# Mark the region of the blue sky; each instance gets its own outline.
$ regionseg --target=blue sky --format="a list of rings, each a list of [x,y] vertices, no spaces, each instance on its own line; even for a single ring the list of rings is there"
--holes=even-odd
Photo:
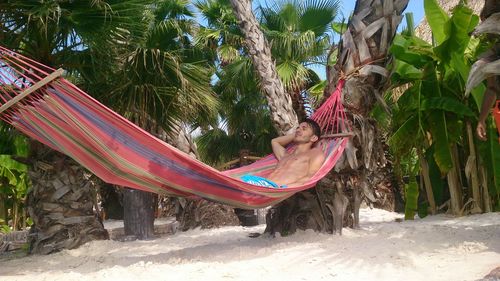
[[[412,12],[414,18],[415,24],[418,24],[424,16],[423,4],[423,0],[410,0],[405,12]],[[343,14],[347,18],[354,9],[355,4],[355,0],[345,0],[340,2],[342,7],[341,10]]]
[[[407,13],[409,12],[413,13],[414,22],[415,26],[421,21],[424,16],[423,1],[421,0],[409,0],[409,4],[403,13]],[[343,18],[348,18],[351,13],[353,12],[356,0],[340,0],[340,4],[341,8],[339,15],[337,19],[339,22]],[[320,65],[315,65],[310,67],[320,76],[321,79],[326,79],[326,71],[324,66]],[[253,0],[253,6],[255,10],[259,5],[266,6],[266,3],[274,3],[276,0]],[[404,18],[399,26],[399,30],[406,25]],[[201,17],[198,17],[198,20],[205,24],[205,20]],[[338,42],[338,38],[334,40]]]
[[[408,5],[404,12],[407,13],[411,12],[413,15],[415,27],[423,19],[424,15],[423,0],[410,0]],[[341,3],[341,16],[348,18],[351,13],[353,12],[356,0],[344,0],[339,3]],[[312,68],[322,79],[326,79],[326,71],[324,66],[318,65]],[[399,26],[399,30],[406,25],[405,19],[404,18]]]
[[[410,0],[408,5],[404,12],[405,13],[411,12],[413,15],[415,27],[421,21],[424,16],[423,1],[421,0]],[[340,0],[341,9],[337,20],[341,20],[343,18],[348,18],[351,13],[353,12],[356,0]],[[320,65],[315,65],[310,67],[320,76],[321,79],[326,79],[326,71],[324,66]],[[253,0],[253,6],[256,7],[260,4],[261,5],[266,6],[266,3],[271,3],[276,1],[270,0]],[[399,27],[399,30],[406,25],[405,19],[403,19]],[[338,39],[334,40],[338,42]]]

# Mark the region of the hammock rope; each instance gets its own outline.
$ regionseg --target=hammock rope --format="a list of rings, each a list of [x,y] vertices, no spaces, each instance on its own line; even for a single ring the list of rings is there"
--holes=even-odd
[[[109,183],[146,191],[173,196],[199,197],[241,208],[250,209],[260,208],[278,203],[298,192],[312,187],[331,170],[342,154],[348,140],[346,136],[321,140],[320,144],[326,156],[326,160],[318,172],[304,184],[297,187],[274,189],[252,185],[239,180],[240,176],[250,173],[264,177],[272,172],[277,163],[276,158],[271,154],[250,165],[221,172],[187,155],[150,134],[102,104],[59,75],[63,72],[53,69],[0,46],[0,118],[28,136],[41,142],[48,146],[69,156],[100,178]],[[324,133],[331,134],[345,133],[348,129],[345,122],[346,118],[341,101],[341,91],[345,81],[341,80],[332,94],[310,118],[318,122]]]

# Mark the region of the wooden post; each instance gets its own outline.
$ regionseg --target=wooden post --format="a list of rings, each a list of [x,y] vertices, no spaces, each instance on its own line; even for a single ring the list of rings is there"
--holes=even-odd
[[[130,236],[134,236],[138,239],[143,240],[154,238],[154,205],[153,207],[154,200],[153,193],[137,190],[130,189],[126,188],[123,193],[124,217],[124,227],[125,235]]]
[[[49,83],[63,74],[64,70],[62,69],[58,69],[30,87],[22,92],[6,103],[0,107],[0,113],[1,113],[9,108],[30,94],[34,92]]]

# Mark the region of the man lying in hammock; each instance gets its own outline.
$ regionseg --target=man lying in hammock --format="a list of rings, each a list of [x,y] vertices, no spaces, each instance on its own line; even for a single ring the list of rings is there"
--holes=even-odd
[[[275,138],[271,142],[274,155],[278,159],[278,163],[275,169],[267,178],[251,175],[246,175],[240,178],[245,182],[257,185],[274,188],[298,186],[307,182],[321,167],[325,159],[323,151],[319,148],[314,146],[321,136],[321,130],[318,124],[314,121],[307,118],[304,122],[300,123],[298,127],[294,133]],[[285,147],[291,143],[295,145],[293,151],[287,152]]]

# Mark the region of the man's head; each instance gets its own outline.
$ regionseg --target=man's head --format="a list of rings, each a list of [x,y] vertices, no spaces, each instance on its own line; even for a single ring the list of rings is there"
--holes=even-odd
[[[309,143],[313,144],[317,142],[319,139],[321,135],[321,130],[319,125],[313,120],[309,119],[305,119],[304,121],[300,123],[296,131],[294,141],[296,143]]]

